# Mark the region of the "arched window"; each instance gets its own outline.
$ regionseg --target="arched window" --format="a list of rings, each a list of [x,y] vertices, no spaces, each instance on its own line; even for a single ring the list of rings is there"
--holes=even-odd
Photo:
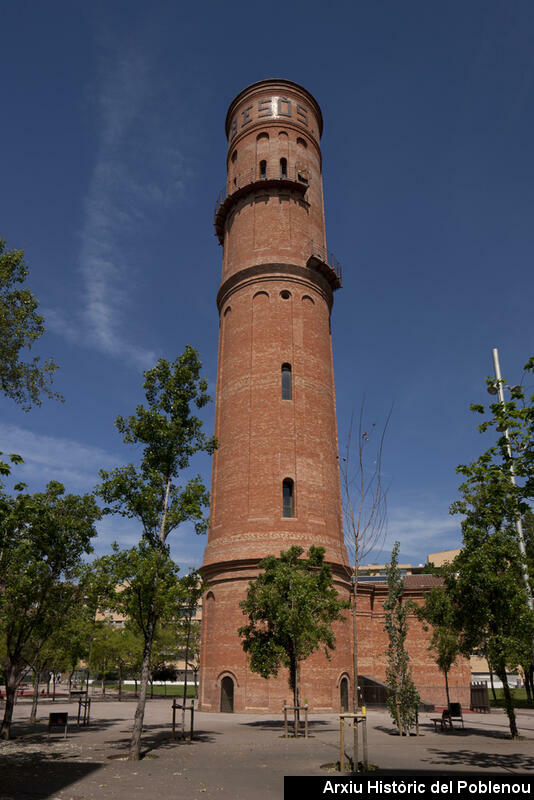
[[[287,178],[287,159],[285,158],[281,158],[280,161],[280,177],[283,178]]]
[[[292,400],[292,369],[290,364],[286,363],[282,365],[281,372],[281,388],[282,396],[281,394],[283,400]]]
[[[288,478],[283,480],[283,517],[294,517],[294,483],[292,479]]]
[[[266,179],[267,177],[267,164],[266,160],[261,160],[259,165],[260,173],[260,178],[262,179]]]

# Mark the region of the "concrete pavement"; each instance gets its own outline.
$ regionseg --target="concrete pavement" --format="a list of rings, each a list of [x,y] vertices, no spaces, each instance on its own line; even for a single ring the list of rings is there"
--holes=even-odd
[[[174,742],[170,740],[171,700],[167,698],[147,702],[143,740],[144,759],[137,763],[125,761],[135,702],[92,702],[90,727],[78,728],[75,723],[77,704],[41,702],[38,723],[31,726],[27,721],[31,705],[25,701],[17,702],[12,742],[0,743],[0,800],[36,800],[44,798],[67,800],[158,798],[186,797],[190,800],[216,798],[282,800],[284,775],[327,775],[322,766],[339,759],[339,723],[337,715],[310,715],[310,739],[283,739],[283,717],[249,715],[196,713],[194,742]],[[430,718],[436,714],[423,714],[421,718],[421,736],[398,738],[386,711],[370,711],[368,718],[369,757],[380,773],[450,775],[462,772],[480,776],[493,771],[511,774],[534,773],[534,711],[519,711],[518,718],[522,741],[510,741],[505,713],[496,709],[490,714],[465,714],[465,730],[435,731]],[[57,728],[47,740],[47,714],[51,711],[68,711],[71,720],[67,740]]]

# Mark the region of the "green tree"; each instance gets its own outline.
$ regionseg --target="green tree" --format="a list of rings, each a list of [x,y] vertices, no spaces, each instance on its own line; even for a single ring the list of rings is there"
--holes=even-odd
[[[448,679],[448,674],[451,668],[455,664],[460,653],[459,632],[456,628],[457,621],[453,602],[450,593],[443,587],[431,589],[425,598],[424,605],[417,610],[417,615],[424,624],[428,623],[432,628],[431,642],[428,649],[433,651],[438,668],[444,674],[447,700],[447,704],[450,705],[450,699]]]
[[[177,611],[183,604],[185,596],[178,569],[170,557],[166,548],[153,545],[143,537],[138,546],[122,551],[115,544],[113,553],[101,559],[115,582],[116,589],[106,600],[107,608],[127,618],[130,629],[141,636],[141,677],[138,702],[130,746],[130,759],[139,760],[140,740],[148,687],[154,665],[153,656],[159,663],[162,654],[156,649],[158,628],[176,620]],[[136,721],[141,719],[141,730],[136,730]]]
[[[498,435],[496,443],[485,451],[476,461],[466,465],[460,465],[456,470],[466,478],[459,491],[472,496],[479,486],[490,483],[496,496],[492,498],[493,505],[500,504],[500,517],[516,523],[517,545],[521,554],[521,571],[527,592],[527,601],[532,610],[533,579],[529,583],[528,560],[522,528],[522,516],[532,512],[530,504],[534,498],[534,394],[528,397],[522,386],[508,386],[505,380],[495,381],[488,377],[487,382],[491,393],[499,392],[499,400],[491,404],[487,410],[482,404],[471,404],[471,410],[480,414],[490,414],[477,428],[482,433],[494,429]],[[534,355],[524,366],[525,373],[534,373]],[[504,389],[510,390],[510,399],[505,401]]]
[[[388,595],[384,604],[385,616],[385,629],[388,635],[386,683],[391,692],[387,700],[387,705],[391,715],[398,728],[400,735],[407,734],[415,721],[415,717],[420,698],[412,679],[409,655],[406,649],[405,642],[408,631],[408,615],[416,609],[411,601],[403,601],[404,582],[398,566],[399,542],[396,542],[392,552],[391,560],[386,569],[388,585]]]
[[[282,551],[279,558],[269,556],[259,562],[259,566],[263,571],[254,581],[250,581],[246,599],[240,603],[243,613],[248,616],[248,624],[239,629],[244,651],[250,656],[250,669],[265,678],[276,676],[282,666],[289,670],[289,685],[293,692],[295,707],[299,707],[300,664],[313,652],[323,648],[326,655],[335,648],[335,637],[331,625],[342,618],[341,611],[350,605],[339,598],[334,586],[330,566],[324,562],[324,548],[312,546],[308,551],[307,558],[302,558],[303,548],[294,545],[287,551]]]
[[[28,273],[28,268],[24,261],[24,253],[20,250],[7,250],[5,240],[0,238],[0,391],[27,410],[33,405],[41,405],[41,393],[56,398],[61,398],[58,394],[51,391],[50,386],[54,372],[59,368],[52,360],[47,360],[42,365],[38,356],[29,361],[21,361],[21,351],[32,346],[44,333],[44,318],[37,313],[38,301],[25,284]]]
[[[92,495],[78,496],[64,493],[64,487],[56,482],[50,482],[45,492],[32,495],[22,494],[12,497],[2,492],[0,496],[0,634],[2,641],[1,651],[5,654],[6,692],[6,705],[0,736],[5,739],[9,738],[16,689],[22,673],[33,663],[47,641],[76,604],[83,602],[83,589],[78,582],[83,555],[91,552],[90,540],[96,534],[94,523],[101,515]]]
[[[136,579],[140,593],[137,602],[136,620],[143,634],[144,642],[140,694],[133,727],[129,758],[139,760],[142,727],[150,668],[151,652],[157,623],[167,602],[171,567],[168,555],[167,537],[179,524],[188,520],[194,521],[196,533],[206,532],[207,523],[202,510],[208,505],[209,496],[199,476],[193,478],[182,487],[175,483],[181,471],[187,468],[193,455],[201,450],[212,454],[216,441],[203,435],[201,422],[192,411],[192,407],[202,408],[210,399],[207,393],[207,382],[199,376],[201,365],[196,350],[187,345],[184,352],[172,364],[161,358],[154,368],[144,373],[144,386],[147,406],[138,405],[135,416],[117,418],[116,425],[126,442],[142,446],[143,452],[139,469],[130,464],[109,472],[101,471],[102,483],[96,491],[106,504],[105,513],[115,513],[140,521],[142,536],[139,546],[129,552],[127,562],[136,565],[133,572],[126,568]],[[131,597],[131,587],[119,594]]]
[[[534,395],[527,397],[521,386],[508,387],[506,381],[496,382],[488,377],[487,382],[493,395],[498,389],[499,399],[487,408],[480,404],[471,405],[472,410],[486,417],[477,429],[483,433],[493,430],[497,433],[496,441],[476,461],[458,466],[457,472],[465,477],[460,487],[461,499],[451,505],[451,513],[462,513],[463,550],[454,562],[447,579],[447,586],[454,596],[462,634],[462,646],[465,653],[477,650],[485,652],[492,667],[503,683],[505,702],[512,738],[518,735],[512,696],[507,683],[506,668],[522,664],[526,675],[532,673],[534,612],[532,606],[532,582],[529,578],[529,554],[528,527],[526,537],[520,536],[523,517],[528,524],[534,492]],[[534,357],[524,366],[527,373],[534,373]],[[504,389],[510,389],[510,399],[505,401]]]
[[[534,575],[534,514],[531,508],[527,508],[523,515],[523,529],[525,540],[528,572],[531,577],[531,582]],[[522,665],[525,678],[525,684],[527,696],[530,702],[534,702],[534,658],[527,658]]]
[[[195,667],[195,661],[198,654],[200,641],[200,631],[199,624],[195,617],[201,598],[207,587],[203,582],[199,572],[194,570],[180,580],[183,593],[181,606],[179,610],[179,641],[182,646],[181,650],[184,662],[184,686],[182,710],[182,738],[185,738],[186,706],[189,666]]]
[[[72,675],[82,659],[87,662],[89,655],[93,631],[93,618],[88,604],[87,565],[84,565],[80,571],[79,584],[84,596],[80,593],[79,601],[69,608],[69,612],[61,621],[61,625],[55,628],[46,645],[45,657],[42,664],[41,669],[45,669],[46,662],[59,668],[67,677],[70,698],[72,682]]]
[[[141,670],[143,650],[143,638],[139,631],[127,620],[124,626],[115,630],[115,634],[117,641],[115,649],[115,662],[118,672],[119,684],[118,682],[119,701],[122,701],[123,683],[125,678],[128,677],[138,676]]]
[[[106,618],[95,621],[91,645],[91,651],[88,665],[90,670],[98,677],[100,673],[102,696],[105,696],[106,690],[105,686],[106,676],[108,672],[113,671],[117,664],[120,650],[120,633],[109,619]]]
[[[525,588],[522,578],[522,557],[518,547],[515,523],[515,497],[508,492],[507,482],[490,470],[486,481],[473,488],[468,484],[462,484],[463,499],[450,506],[453,513],[462,513],[463,548],[445,573],[446,585],[455,605],[456,627],[460,629],[460,648],[466,656],[478,650],[484,651],[493,669],[502,681],[506,710],[512,737],[516,738],[518,734],[512,695],[508,686],[507,668],[524,662],[526,655],[531,653],[534,624],[533,614],[528,606]]]
[[[40,405],[42,393],[62,400],[60,395],[51,391],[50,386],[53,374],[59,367],[50,359],[41,365],[39,357],[35,357],[29,362],[21,360],[21,351],[32,346],[35,341],[44,333],[44,318],[37,313],[38,301],[25,284],[28,273],[28,268],[24,261],[24,253],[20,250],[6,250],[6,241],[0,237],[0,391],[20,405],[27,412],[32,405]],[[11,468],[9,463],[22,463],[22,458],[15,454],[8,454],[8,461],[0,461],[0,475],[9,475]]]

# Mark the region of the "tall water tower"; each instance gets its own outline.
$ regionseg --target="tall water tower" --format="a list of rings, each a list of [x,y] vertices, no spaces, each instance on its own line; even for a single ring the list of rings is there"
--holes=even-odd
[[[284,698],[291,697],[285,672],[267,681],[250,671],[236,630],[246,622],[238,603],[244,598],[250,579],[258,575],[258,560],[294,545],[324,547],[340,594],[348,598],[347,557],[343,541],[335,398],[330,323],[334,292],[341,287],[341,271],[326,251],[320,143],[323,123],[320,107],[309,92],[292,81],[269,79],[248,86],[231,102],[225,123],[228,142],[227,183],[215,210],[215,231],[223,250],[222,280],[217,296],[220,324],[215,430],[219,443],[213,462],[209,537],[201,570],[210,587],[204,599],[200,683],[201,711],[280,712]],[[336,626],[337,647],[330,660],[318,652],[302,664],[301,694],[315,710],[338,711],[352,690],[350,625],[348,620]]]

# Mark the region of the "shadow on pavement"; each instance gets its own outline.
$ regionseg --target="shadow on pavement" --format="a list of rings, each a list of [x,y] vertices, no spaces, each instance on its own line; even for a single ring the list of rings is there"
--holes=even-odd
[[[393,727],[389,727],[381,725],[373,725],[372,728],[373,730],[377,730],[387,734],[391,736],[398,737],[399,735],[397,729]],[[406,735],[402,738],[418,738],[413,728],[408,737]],[[420,725],[420,731],[419,736],[424,736],[427,729]]]
[[[440,730],[436,731],[434,726],[424,724],[420,726],[420,735],[427,735],[430,733],[435,734],[448,739],[460,737],[461,738],[473,736],[494,739],[511,741],[511,733],[498,730],[489,730],[470,728],[469,727]],[[379,725],[372,728],[378,730],[392,736],[398,736],[397,728],[388,727]],[[413,737],[417,734],[412,730],[410,736]]]
[[[35,761],[33,770],[28,767],[21,771],[20,764],[3,763],[1,783],[1,797],[7,800],[43,800],[47,798],[56,796],[70,785],[101,769],[101,764],[79,763],[62,761]],[[73,798],[82,796],[73,794]]]
[[[499,769],[515,771],[530,771],[530,775],[534,769],[534,756],[519,753],[497,754],[465,749],[445,751],[430,747],[427,751],[432,764],[446,764],[450,766],[468,766],[480,769]]]
[[[442,778],[451,781],[455,781],[459,779],[466,779],[470,781],[476,781],[480,778],[486,779],[495,777],[501,779],[504,777],[503,773],[496,772],[497,764],[489,764],[487,773],[479,773],[472,771],[453,770],[442,768],[416,769],[382,768],[366,773],[358,773],[359,776],[365,775],[367,777],[373,779],[376,777],[389,776],[400,776],[415,779],[419,777],[427,777]],[[523,778],[531,780],[532,772],[526,772],[524,767],[519,765],[518,768],[524,771],[517,771],[509,772],[508,775],[515,782]],[[336,773],[337,776],[356,775],[356,773]],[[456,794],[450,796],[460,797]]]
[[[260,720],[252,722],[247,722],[239,723],[240,725],[268,730],[276,729],[283,730],[284,728],[284,720],[271,720],[267,719],[265,720]],[[320,728],[323,730],[327,730],[326,726],[332,725],[331,723],[325,720],[309,720],[308,725],[309,729],[316,729]],[[288,726],[291,730],[294,724],[291,718],[288,722]],[[304,719],[302,716],[300,723],[302,729],[304,726]]]
[[[49,742],[53,742],[64,738],[63,730],[58,727],[53,727],[49,738],[48,735],[48,720],[40,720],[35,723],[23,720],[16,720],[11,727],[11,735],[9,741],[22,741],[29,744],[43,743],[45,745]],[[76,723],[76,717],[69,717],[68,724],[67,741],[72,740],[76,741],[80,736],[85,735],[89,732],[100,732],[109,729],[124,720],[112,718],[104,720],[95,719],[91,719],[89,726],[78,726]]]
[[[141,741],[141,759],[159,750],[170,750],[177,747],[190,746],[197,744],[209,743],[215,741],[215,736],[221,735],[216,732],[199,730],[194,732],[194,737],[192,742],[187,738],[182,740],[177,732],[176,739],[172,739],[172,735],[168,725],[154,725],[144,726]],[[110,755],[116,758],[122,756],[126,757],[128,753],[130,741],[129,735],[107,743],[106,749],[110,751]]]

